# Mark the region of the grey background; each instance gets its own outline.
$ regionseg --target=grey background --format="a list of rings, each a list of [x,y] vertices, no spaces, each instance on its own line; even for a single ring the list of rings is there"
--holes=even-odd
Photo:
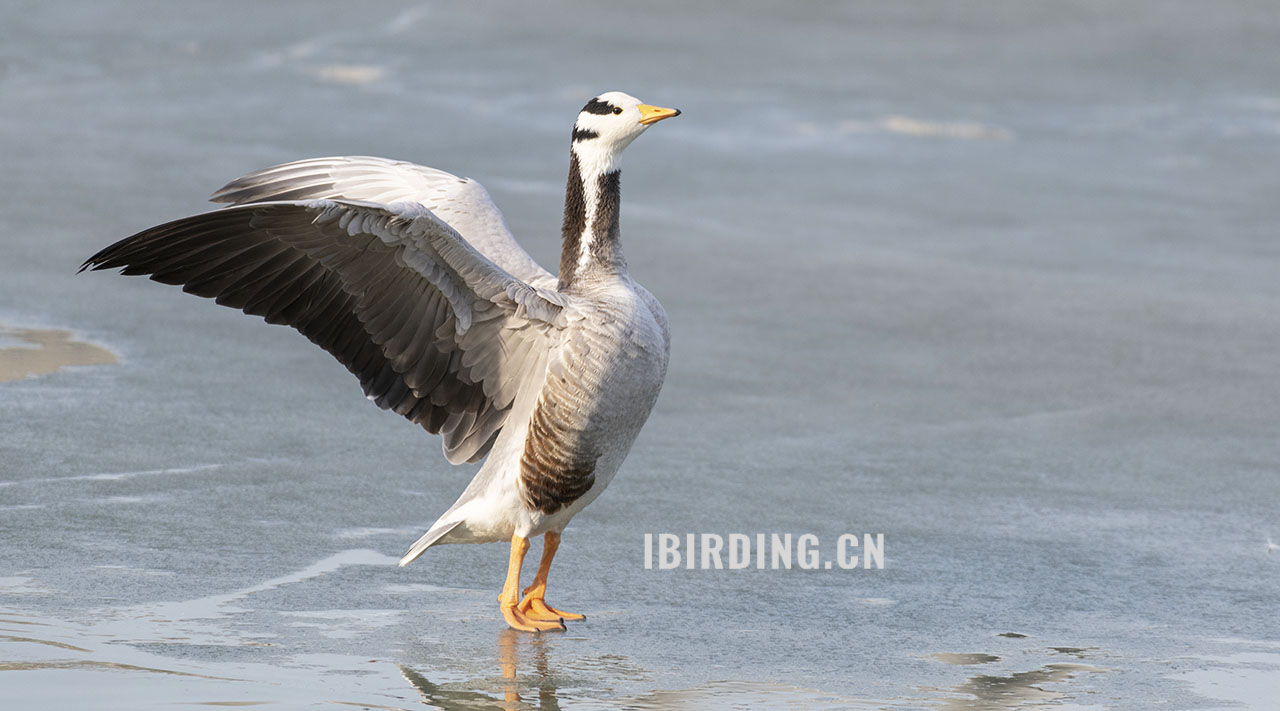
[[[23,708],[165,708],[225,701],[322,708],[333,702],[396,708],[491,706],[550,708],[1268,708],[1280,688],[1276,593],[1280,576],[1277,417],[1280,413],[1280,250],[1275,239],[1280,96],[1280,10],[1266,2],[1047,2],[507,4],[505,3],[8,3],[0,35],[0,326],[69,329],[120,354],[121,362],[0,385],[0,694]],[[203,197],[236,175],[277,162],[336,153],[408,158],[483,181],[532,255],[554,266],[570,123],[587,98],[612,88],[685,111],[633,144],[624,161],[623,235],[633,274],[664,302],[675,332],[670,375],[655,413],[609,492],[572,522],[552,577],[552,603],[591,615],[564,635],[505,634],[495,606],[507,554],[503,546],[442,547],[404,570],[393,562],[465,485],[472,470],[448,467],[433,437],[365,402],[346,370],[297,335],[144,280],[73,272],[97,248],[155,223],[209,208]],[[884,571],[645,571],[643,533],[815,533],[830,546],[841,532],[886,534]]]

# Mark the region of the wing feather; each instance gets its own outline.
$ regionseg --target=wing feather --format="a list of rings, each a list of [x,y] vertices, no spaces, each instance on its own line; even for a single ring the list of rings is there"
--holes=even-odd
[[[121,268],[125,274],[140,274],[295,329],[333,355],[358,377],[367,398],[442,436],[444,452],[451,462],[476,461],[487,453],[505,422],[520,384],[541,382],[544,354],[564,324],[565,298],[524,282],[485,256],[417,201],[383,205],[359,201],[318,199],[301,201],[253,202],[179,220],[146,230],[102,250],[85,262],[85,268]],[[280,182],[268,173],[240,190],[261,190]],[[312,175],[311,188],[329,179]]]
[[[554,289],[558,280],[535,262],[513,237],[502,215],[483,186],[471,178],[461,178],[447,172],[407,162],[367,156],[340,156],[303,160],[279,165],[254,172],[230,182],[212,195],[212,201],[231,204],[314,199],[370,201],[385,204],[408,201],[421,204],[459,233],[467,242],[495,264],[527,284],[544,289]]]

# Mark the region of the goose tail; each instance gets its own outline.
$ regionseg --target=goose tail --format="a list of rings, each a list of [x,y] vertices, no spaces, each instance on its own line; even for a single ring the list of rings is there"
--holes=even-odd
[[[463,522],[461,519],[447,522],[436,524],[412,545],[408,551],[399,561],[399,566],[406,566],[417,558],[430,547],[435,544]]]

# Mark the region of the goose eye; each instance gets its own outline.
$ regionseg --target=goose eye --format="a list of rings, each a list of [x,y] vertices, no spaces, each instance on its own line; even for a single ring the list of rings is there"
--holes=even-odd
[[[624,110],[620,107],[614,107],[613,110],[613,114],[618,115],[622,113]]]

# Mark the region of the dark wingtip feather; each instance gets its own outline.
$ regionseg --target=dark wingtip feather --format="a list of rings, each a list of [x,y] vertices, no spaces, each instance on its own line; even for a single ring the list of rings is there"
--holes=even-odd
[[[125,247],[138,235],[135,235],[116,242],[100,250],[85,261],[78,270],[77,274],[87,270],[91,270],[95,271],[110,268],[114,266],[124,266],[123,262],[116,264],[112,263],[113,254]]]

